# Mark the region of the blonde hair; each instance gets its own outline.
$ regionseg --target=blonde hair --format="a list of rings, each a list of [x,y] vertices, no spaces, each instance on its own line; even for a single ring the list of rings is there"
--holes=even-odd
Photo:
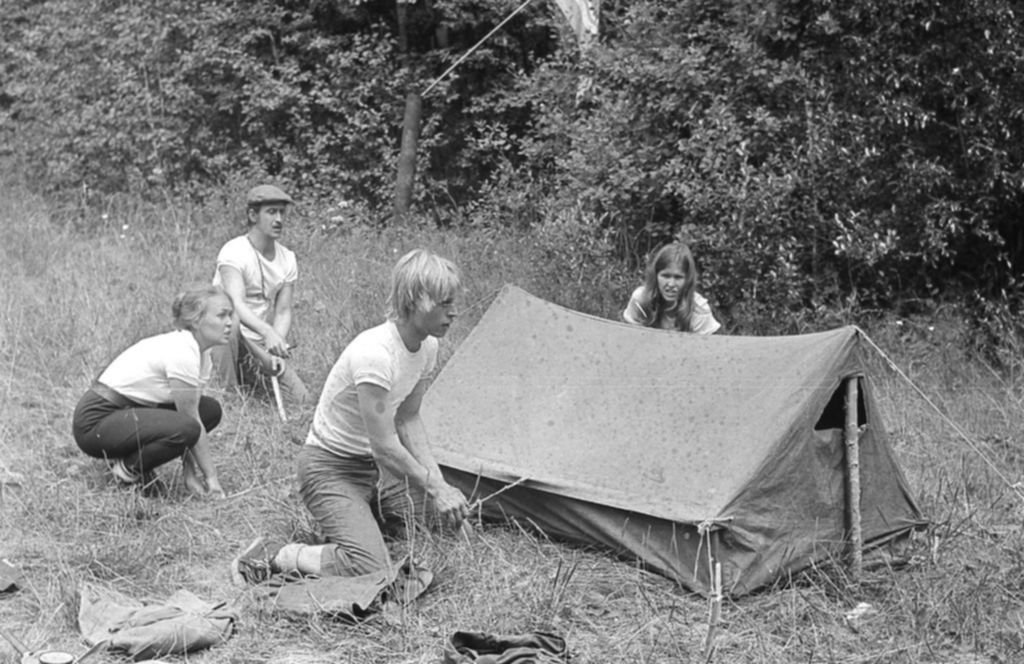
[[[215,285],[204,285],[193,286],[177,294],[172,304],[173,325],[176,329],[187,330],[194,330],[205,312],[208,302],[216,296],[223,296],[231,301],[222,287]]]
[[[425,310],[433,304],[447,300],[454,296],[461,284],[461,275],[454,263],[425,249],[415,249],[402,256],[393,268],[391,282],[391,290],[388,300],[388,317],[393,320],[407,320],[417,309]]]

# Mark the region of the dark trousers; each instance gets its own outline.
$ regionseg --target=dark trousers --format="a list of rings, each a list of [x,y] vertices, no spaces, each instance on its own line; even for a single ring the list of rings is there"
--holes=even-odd
[[[89,389],[80,400],[73,415],[73,432],[76,443],[89,456],[106,459],[123,458],[126,467],[146,472],[181,456],[195,445],[201,433],[200,423],[176,410],[174,404],[161,404],[154,406],[141,405],[114,393],[112,400]],[[208,433],[218,425],[222,416],[221,406],[214,398],[202,396],[199,403],[199,414],[203,427]]]

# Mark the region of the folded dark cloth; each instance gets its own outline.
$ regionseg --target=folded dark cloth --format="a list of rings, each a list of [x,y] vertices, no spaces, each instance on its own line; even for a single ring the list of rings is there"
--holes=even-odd
[[[569,661],[565,642],[561,637],[543,632],[536,632],[520,635],[502,635],[457,631],[444,648],[443,664],[544,664]]]

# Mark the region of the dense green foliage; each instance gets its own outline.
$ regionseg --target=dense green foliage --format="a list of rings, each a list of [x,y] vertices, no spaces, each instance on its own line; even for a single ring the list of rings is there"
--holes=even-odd
[[[679,235],[693,244],[704,276],[702,288],[738,329],[782,329],[811,315],[955,297],[973,306],[979,323],[1007,323],[1019,293],[1024,237],[1017,217],[1024,201],[1024,7],[1018,0],[844,0],[700,1],[626,0],[604,4],[601,43],[582,54],[553,3],[537,0],[498,32],[425,98],[416,207],[426,220],[501,230],[510,225],[536,227],[544,256],[581,272],[593,262],[637,259],[653,244]],[[519,2],[294,0],[141,3],[12,0],[0,20],[0,135],[34,182],[51,191],[203,193],[268,176],[285,182],[312,201],[352,200],[373,219],[390,209],[405,94],[425,86],[517,6]]]

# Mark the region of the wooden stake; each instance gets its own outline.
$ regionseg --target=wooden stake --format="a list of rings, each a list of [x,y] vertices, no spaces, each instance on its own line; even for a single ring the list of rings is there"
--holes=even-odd
[[[422,111],[422,104],[421,97],[413,91],[407,94],[400,151],[398,165],[394,210],[395,221],[399,223],[404,221],[410,210],[416,167],[416,160]]]
[[[19,656],[22,656],[29,652],[28,647],[13,634],[0,629],[0,636],[3,636],[14,648],[17,652]]]
[[[853,376],[846,380],[846,420],[845,433],[847,504],[849,527],[849,555],[851,576],[855,582],[860,582],[863,564],[862,557],[863,541],[860,504],[861,495],[860,478],[859,443],[858,409],[859,397],[858,393],[859,383],[859,376]]]
[[[278,413],[282,422],[287,422],[287,418],[283,403],[278,377],[277,375],[271,375],[271,381],[272,389]]]
[[[704,663],[711,663],[715,650],[715,642],[717,634],[717,628],[720,621],[722,596],[721,563],[716,560],[714,564],[714,572],[711,581],[711,593],[709,597],[709,612],[708,629],[704,645]]]

